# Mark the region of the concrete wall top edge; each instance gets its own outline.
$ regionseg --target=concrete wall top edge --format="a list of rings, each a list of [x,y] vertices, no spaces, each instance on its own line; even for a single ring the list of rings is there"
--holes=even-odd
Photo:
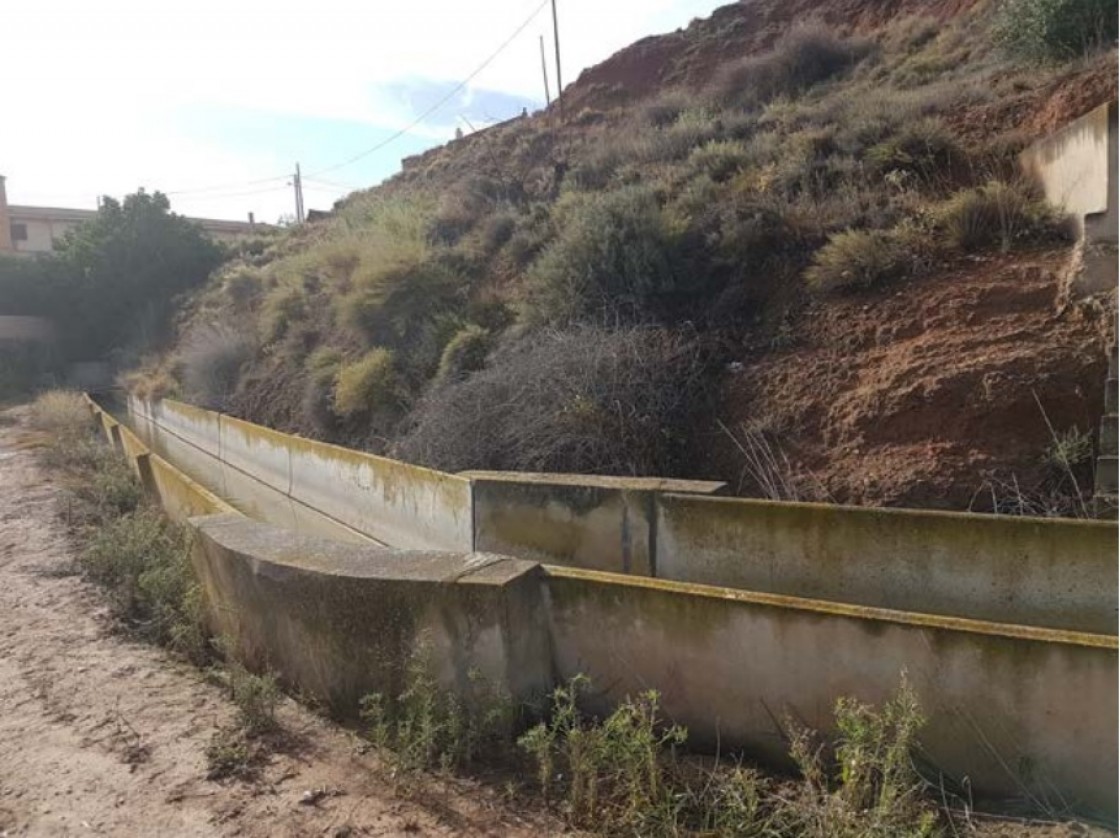
[[[345,543],[310,535],[298,535],[282,527],[258,522],[240,515],[216,514],[191,518],[188,523],[199,532],[225,549],[279,566],[333,576],[345,576],[357,579],[378,579],[405,582],[426,582],[504,585],[531,573],[538,573],[540,566],[536,563],[494,554],[424,550],[402,550],[372,545]]]
[[[546,565],[541,567],[544,578],[575,579],[622,588],[643,588],[687,596],[734,601],[749,605],[813,612],[821,614],[974,634],[993,635],[1017,639],[1112,650],[1120,649],[1120,639],[1111,636],[927,614],[748,591],[738,589],[573,568]]]
[[[857,506],[853,505],[768,500],[764,499],[735,497],[708,497],[677,493],[663,493],[661,499],[670,502],[707,503],[730,505],[739,505],[742,509],[794,510],[798,509],[838,515],[857,515],[886,518],[919,518],[966,523],[970,525],[1004,526],[1009,527],[1039,526],[1059,528],[1078,528],[1093,530],[1120,532],[1120,524],[1114,521],[1001,515],[981,513],[914,508]]]
[[[473,480],[547,485],[578,486],[625,490],[673,492],[685,494],[714,494],[723,490],[727,484],[721,481],[688,480],[652,477],[627,477],[590,475],[563,473],[539,473],[470,470],[458,472],[459,476]]]

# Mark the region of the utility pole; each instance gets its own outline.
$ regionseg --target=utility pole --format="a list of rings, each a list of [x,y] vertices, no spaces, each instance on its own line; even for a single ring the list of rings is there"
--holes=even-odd
[[[563,122],[563,108],[562,93],[563,89],[561,68],[560,49],[560,43],[558,27],[557,8],[556,0],[551,0],[554,29],[557,89],[557,98],[560,115],[560,121]]]
[[[295,166],[295,171],[293,179],[293,184],[295,195],[295,212],[297,225],[304,223],[304,207],[302,185],[300,166],[298,161]]]
[[[551,100],[547,70],[546,54],[543,33],[539,38],[541,61],[542,72],[546,102],[546,107],[551,104]]]

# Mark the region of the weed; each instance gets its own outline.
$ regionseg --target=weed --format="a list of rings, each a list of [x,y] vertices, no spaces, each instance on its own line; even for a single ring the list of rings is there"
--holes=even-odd
[[[250,738],[274,731],[278,728],[276,710],[282,697],[282,693],[275,675],[271,673],[258,675],[249,671],[244,665],[231,655],[227,654],[227,661],[222,674],[228,688],[230,697],[238,709],[241,728]]]
[[[1056,433],[1052,442],[1047,448],[1042,461],[1047,465],[1062,471],[1087,463],[1091,459],[1093,450],[1093,441],[1092,434],[1087,431],[1082,431],[1076,427],[1072,427],[1063,433]]]
[[[925,838],[939,834],[936,810],[924,799],[924,784],[912,765],[912,753],[917,746],[916,735],[925,723],[914,692],[904,675],[899,689],[880,710],[845,697],[837,702],[835,713],[839,733],[834,747],[835,761],[829,762],[811,734],[801,729],[792,735],[791,753],[801,772],[801,783],[795,794],[782,802],[779,818],[792,834],[825,838]]]
[[[600,724],[585,719],[576,704],[590,682],[579,676],[553,693],[551,719],[531,729],[519,739],[519,745],[535,759],[541,789],[547,798],[563,798],[568,816],[577,826],[594,827],[608,834],[665,834],[665,826],[675,822],[678,804],[666,777],[665,759],[688,738],[685,729],[675,726],[664,726],[658,714],[658,694],[652,691],[625,701]]]
[[[190,562],[190,542],[186,529],[169,521],[156,509],[142,507],[132,512],[106,520],[93,532],[81,558],[82,567],[90,579],[106,588],[114,615],[132,631],[147,640],[169,646],[195,662],[204,662],[208,656],[208,644],[203,622],[201,595]]]
[[[479,761],[500,759],[511,749],[515,709],[508,695],[492,685],[477,671],[468,672],[468,690],[461,696],[442,688],[431,673],[430,650],[422,641],[406,663],[403,690],[398,695],[370,694],[362,699],[360,712],[369,739],[392,756],[396,769],[407,772],[435,768],[447,770],[464,768]]]
[[[248,780],[256,773],[254,748],[240,727],[227,727],[216,729],[205,751],[208,769],[206,777],[209,780],[220,780],[230,778]]]

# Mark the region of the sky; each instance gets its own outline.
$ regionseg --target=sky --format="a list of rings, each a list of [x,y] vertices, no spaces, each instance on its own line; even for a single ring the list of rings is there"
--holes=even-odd
[[[10,203],[93,209],[99,195],[123,196],[140,188],[169,194],[173,210],[189,216],[274,221],[295,211],[290,175],[298,161],[303,173],[306,208],[326,209],[350,190],[373,185],[399,170],[400,159],[451,139],[457,126],[466,132],[544,105],[538,37],[544,36],[549,55],[550,86],[555,94],[552,16],[546,0],[303,0],[196,0],[172,3],[147,0],[55,0],[49,3],[22,3],[5,13],[5,65],[9,68],[0,120],[0,165]],[[639,38],[685,26],[729,0],[557,0],[564,83]],[[455,89],[520,28],[520,33],[459,92]],[[449,101],[399,138],[392,137],[450,94]]]

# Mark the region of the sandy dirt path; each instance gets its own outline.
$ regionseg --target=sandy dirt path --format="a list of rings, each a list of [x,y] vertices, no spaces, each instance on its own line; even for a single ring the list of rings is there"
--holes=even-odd
[[[75,574],[73,549],[58,516],[61,490],[35,462],[33,436],[24,427],[24,409],[0,413],[0,835],[243,836],[455,835],[534,836],[557,834],[558,826],[540,814],[522,815],[492,790],[466,782],[425,778],[402,785],[349,733],[288,700],[279,714],[289,746],[271,754],[256,781],[207,781],[205,749],[217,727],[232,722],[236,712],[221,690],[195,669],[152,647],[135,643],[115,633],[98,591]],[[326,789],[331,793],[312,806],[300,801],[307,791]]]

